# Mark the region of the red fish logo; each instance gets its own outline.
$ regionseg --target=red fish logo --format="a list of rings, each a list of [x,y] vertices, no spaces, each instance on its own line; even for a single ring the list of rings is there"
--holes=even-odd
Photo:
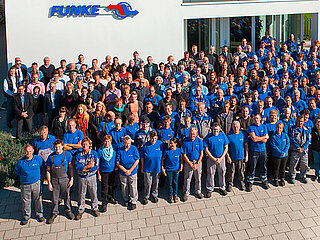
[[[128,17],[130,16],[134,16],[138,14],[139,12],[136,10],[132,10],[132,8],[130,4],[126,2],[121,2],[116,5],[111,5],[111,4],[107,6],[107,10],[108,8],[111,12],[112,10],[116,16],[123,19]]]

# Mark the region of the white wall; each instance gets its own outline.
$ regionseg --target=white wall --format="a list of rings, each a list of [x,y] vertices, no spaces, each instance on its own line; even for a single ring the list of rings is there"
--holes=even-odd
[[[91,63],[91,59],[97,57],[101,62],[107,54],[120,57],[120,62],[128,62],[132,57],[133,51],[137,50],[142,58],[146,59],[147,55],[153,55],[156,62],[164,61],[168,55],[173,54],[178,60],[183,54],[183,21],[181,17],[181,9],[177,1],[171,0],[142,0],[128,1],[134,9],[138,10],[139,14],[132,18],[131,17],[121,20],[117,20],[110,16],[84,17],[66,17],[62,18],[54,17],[48,18],[49,8],[54,5],[103,5],[116,4],[122,1],[111,0],[6,0],[6,9],[8,45],[8,56],[9,62],[13,61],[15,56],[20,56],[25,64],[29,64],[35,61],[42,63],[43,56],[49,56],[54,64],[58,64],[60,59],[65,58],[68,62],[72,61],[76,61],[79,53],[85,54],[86,62]]]
[[[198,4],[182,4],[182,0],[127,0],[139,13],[136,17],[121,20],[117,20],[110,16],[60,18],[56,17],[48,17],[50,7],[54,5],[100,5],[117,4],[121,0],[6,0],[6,16],[8,61],[12,62],[15,56],[20,56],[25,64],[29,65],[34,61],[41,63],[44,56],[49,56],[54,64],[58,64],[59,60],[64,58],[69,62],[76,61],[78,53],[83,53],[86,58],[86,62],[90,63],[92,58],[98,58],[101,63],[106,55],[118,56],[121,62],[127,62],[132,56],[133,51],[137,50],[144,60],[149,54],[154,57],[155,62],[165,61],[168,55],[173,55],[177,61],[183,56],[184,44],[184,19],[239,16],[251,16],[319,12],[319,0],[289,1],[256,1],[224,3]]]

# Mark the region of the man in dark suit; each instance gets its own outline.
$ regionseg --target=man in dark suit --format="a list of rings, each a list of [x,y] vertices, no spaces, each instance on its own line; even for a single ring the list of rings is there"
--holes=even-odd
[[[152,86],[153,84],[154,86],[154,79],[158,71],[158,65],[154,63],[153,62],[153,58],[150,56],[148,56],[147,60],[148,64],[144,66],[144,72],[148,72],[148,74],[147,74],[149,78],[147,78]]]
[[[32,118],[34,114],[33,111],[33,102],[32,95],[28,93],[25,91],[25,87],[23,85],[19,85],[18,88],[18,93],[14,95],[14,109],[16,114],[17,124],[17,131],[16,135],[17,139],[20,139],[22,135],[22,131],[23,123],[25,123],[26,127],[26,132],[30,134],[32,130]]]
[[[228,65],[230,65],[233,59],[232,60],[232,55],[229,51],[229,48],[227,46],[223,46],[222,51],[223,52],[219,55],[222,55],[225,59],[227,61]]]
[[[133,75],[134,79],[140,78],[139,77],[138,75],[140,71],[143,72],[143,78],[147,79],[148,81],[150,78],[150,74],[147,68],[145,68],[145,64],[144,61],[140,61],[137,67],[135,67],[133,71],[134,71],[134,74]]]
[[[54,82],[50,82],[49,88],[50,90],[45,93],[44,102],[44,109],[45,121],[47,121],[47,124],[45,124],[49,127],[51,127],[51,125],[53,118],[57,116],[59,111],[60,105],[61,107],[61,102],[62,94],[60,90],[56,90],[56,86]]]
[[[27,69],[23,67],[22,66],[22,62],[20,58],[18,57],[16,57],[15,60],[15,64],[14,66],[16,70],[15,75],[16,78],[18,82],[18,84],[21,84],[22,82],[22,80],[26,79],[27,75]]]

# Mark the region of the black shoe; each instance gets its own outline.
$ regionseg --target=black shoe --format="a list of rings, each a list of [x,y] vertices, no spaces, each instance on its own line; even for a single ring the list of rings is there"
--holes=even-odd
[[[101,212],[103,213],[107,211],[107,205],[105,204],[104,203],[101,207]]]
[[[124,204],[125,207],[128,207],[130,202],[131,201],[125,201]]]
[[[29,219],[23,219],[22,221],[21,219],[20,225],[27,225],[29,221]]]
[[[108,200],[108,203],[112,204],[116,204],[119,202],[112,197]]]
[[[226,187],[226,191],[229,192],[231,192],[232,188],[232,186],[231,185],[227,185]]]
[[[148,199],[147,198],[143,198],[142,203],[144,205],[148,204]]]
[[[93,216],[95,217],[99,217],[100,215],[100,214],[99,210],[93,210]]]
[[[168,198],[168,203],[173,203],[174,201],[172,196]]]
[[[42,217],[37,217],[37,221],[40,222],[40,223],[45,221],[45,219],[42,215]]]
[[[224,189],[220,189],[220,192],[222,196],[226,196],[227,195],[227,191]]]
[[[283,187],[284,185],[285,187],[285,183],[284,179],[281,179],[279,183],[279,185]]]
[[[78,213],[78,214],[75,219],[76,220],[80,220],[82,218],[83,214],[84,213]]]
[[[279,181],[280,180],[276,179],[274,181],[274,186],[277,187],[279,186]]]
[[[66,211],[66,213],[67,217],[71,220],[74,220],[75,216],[72,212],[73,211]]]
[[[179,198],[176,196],[174,196],[173,199],[174,203],[175,203],[179,202]]]
[[[188,196],[186,195],[185,194],[182,198],[182,201],[185,202],[188,200]]]
[[[244,191],[245,189],[245,184],[242,182],[241,181],[239,188],[240,191]]]
[[[195,195],[198,199],[202,199],[204,197],[202,193],[199,193]]]
[[[253,191],[252,190],[252,184],[248,184],[246,187],[246,191],[249,192]]]
[[[268,181],[263,181],[262,183],[265,190],[269,189],[270,187],[268,183]]]
[[[158,203],[159,200],[158,197],[153,197],[153,201],[154,203]]]
[[[206,198],[211,198],[212,194],[212,192],[207,192],[206,194]]]
[[[130,210],[135,210],[136,208],[136,204],[131,204]]]
[[[52,224],[57,216],[58,215],[53,215],[48,219],[47,223],[49,224]]]

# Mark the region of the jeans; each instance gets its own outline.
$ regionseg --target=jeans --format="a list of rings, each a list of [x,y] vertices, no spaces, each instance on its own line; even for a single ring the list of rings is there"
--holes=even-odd
[[[247,179],[247,181],[249,184],[253,184],[255,175],[256,167],[258,163],[261,169],[261,179],[262,181],[266,181],[267,179],[267,171],[266,162],[267,158],[266,151],[258,152],[254,151],[250,151],[250,158],[248,163],[249,169]]]
[[[167,171],[167,176],[169,188],[169,197],[176,197],[178,192],[178,178],[179,174],[178,171]]]
[[[312,151],[314,160],[315,173],[315,176],[319,177],[319,172],[320,156],[320,152],[312,150],[314,151]]]

